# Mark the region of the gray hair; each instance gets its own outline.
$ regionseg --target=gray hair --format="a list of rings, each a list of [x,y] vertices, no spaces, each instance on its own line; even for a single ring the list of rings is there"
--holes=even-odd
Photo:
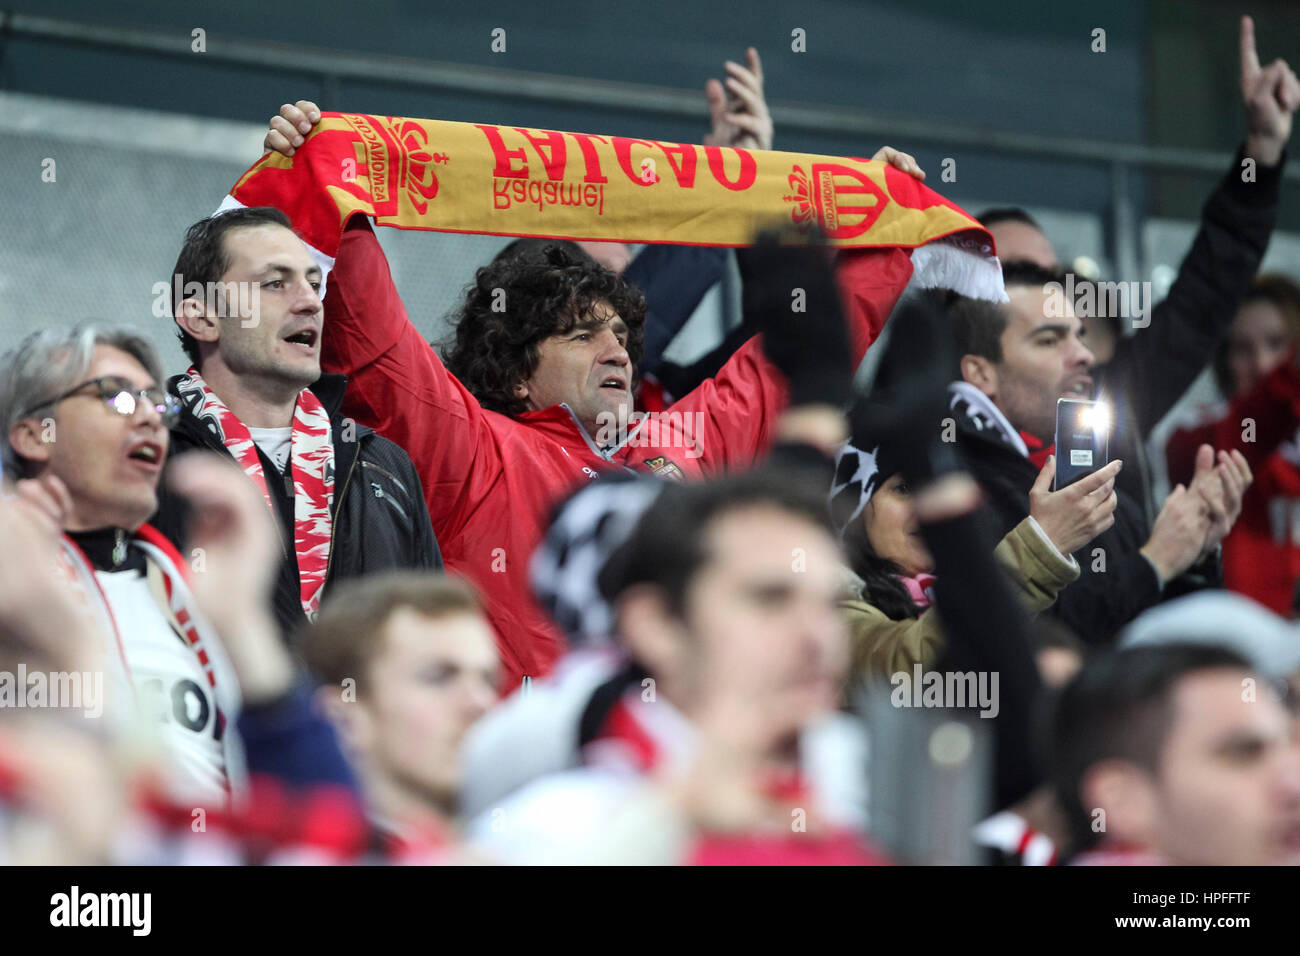
[[[122,350],[140,362],[159,385],[163,385],[162,365],[157,352],[141,332],[131,326],[84,323],[68,328],[46,328],[30,334],[17,346],[0,357],[0,422],[4,425],[0,438],[0,465],[6,478],[23,478],[25,463],[12,446],[11,431],[18,422],[63,392],[75,386],[90,368],[95,346],[109,346]]]

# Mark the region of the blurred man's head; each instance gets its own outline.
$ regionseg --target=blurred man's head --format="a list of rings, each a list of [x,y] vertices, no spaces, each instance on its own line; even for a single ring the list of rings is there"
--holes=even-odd
[[[463,582],[426,573],[395,572],[346,583],[329,597],[315,625],[302,633],[303,656],[320,686],[317,694],[361,776],[373,814],[397,820],[430,813],[454,813],[461,772],[460,747],[468,728],[496,702],[499,661],[492,632],[474,590]]]
[[[805,722],[836,707],[847,663],[846,639],[836,600],[841,579],[839,551],[827,521],[825,500],[806,481],[775,471],[761,470],[704,484],[669,485],[647,511],[621,555],[607,567],[601,590],[616,596],[617,632],[630,653],[655,678],[660,693],[691,717],[723,686],[743,681],[751,694],[765,695],[777,706],[787,707]]]
[[[210,384],[238,378],[248,389],[280,400],[292,397],[319,378],[323,308],[320,297],[321,270],[282,212],[269,206],[231,210],[193,224],[188,231],[173,272],[173,311],[181,344],[189,359]]]
[[[1004,265],[1015,262],[1028,262],[1044,269],[1055,270],[1060,268],[1054,248],[1037,222],[1025,211],[1017,207],[999,207],[986,211],[976,218],[992,235],[998,257]]]
[[[1171,644],[1112,652],[1089,662],[1061,694],[1055,715],[1052,753],[1054,783],[1079,849],[1097,846],[1146,850],[1179,865],[1300,864],[1300,758],[1292,717],[1263,679],[1256,677],[1243,657],[1214,646]]]
[[[1015,428],[1049,441],[1054,433],[1056,401],[1062,397],[1091,398],[1093,355],[1083,343],[1084,329],[1064,291],[1064,276],[1031,266],[1015,264],[1004,269],[1004,280],[1010,301],[1002,306],[967,298],[955,298],[949,306],[960,363],[961,378],[987,395]]]
[[[1217,383],[1224,395],[1229,397],[1244,394],[1286,359],[1300,339],[1300,286],[1288,278],[1278,275],[1258,276],[1239,309],[1227,336],[1216,354],[1214,368]]]
[[[600,415],[632,412],[632,390],[644,343],[645,297],[612,272],[556,244],[540,256],[534,253],[501,256],[478,271],[456,321],[455,339],[445,354],[446,365],[486,408],[512,416],[564,403],[592,436],[598,432]]]
[[[628,245],[624,243],[595,241],[584,241],[576,244],[588,255],[603,267],[619,275],[623,273],[631,263],[632,259]]]
[[[149,343],[130,328],[86,325],[70,329],[47,329],[32,334],[0,360],[0,416],[4,423],[3,464],[4,474],[15,479],[54,475],[66,485],[73,503],[66,530],[89,530],[112,527],[134,530],[157,510],[157,484],[167,452],[169,435],[165,422],[175,404],[160,387],[161,364]]]
[[[544,261],[549,248],[559,248],[577,259],[589,261],[620,276],[632,262],[631,247],[627,243],[599,241],[577,241],[546,238],[524,237],[511,241],[498,252],[493,261],[497,262],[507,258],[527,257]]]
[[[1044,616],[1036,619],[1030,632],[1031,646],[1044,687],[1058,689],[1066,685],[1081,669],[1086,658],[1086,648],[1082,641],[1067,627],[1056,619]]]

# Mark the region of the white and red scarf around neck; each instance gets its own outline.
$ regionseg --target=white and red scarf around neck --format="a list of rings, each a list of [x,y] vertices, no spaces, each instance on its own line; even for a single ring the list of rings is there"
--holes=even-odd
[[[313,622],[319,608],[329,563],[334,485],[334,453],[329,416],[318,398],[307,388],[298,394],[292,425],[291,450],[291,472],[294,483],[294,543],[300,583],[300,598],[303,611]],[[255,443],[248,429],[206,384],[196,369],[192,368],[178,381],[177,392],[186,408],[221,442],[244,471],[256,483],[273,515],[275,510]]]

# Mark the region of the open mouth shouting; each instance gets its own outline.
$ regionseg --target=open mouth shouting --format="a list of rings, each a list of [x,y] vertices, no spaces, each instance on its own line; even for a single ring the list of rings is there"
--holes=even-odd
[[[1068,383],[1065,389],[1062,393],[1062,397],[1069,397],[1089,399],[1092,397],[1093,380],[1087,376],[1082,377],[1075,379]]]
[[[319,329],[309,326],[291,332],[283,337],[283,340],[300,349],[306,353],[315,355],[320,337]]]
[[[127,451],[127,458],[136,466],[151,474],[156,474],[161,471],[165,454],[164,446],[159,442],[146,439],[137,439],[130,444]]]

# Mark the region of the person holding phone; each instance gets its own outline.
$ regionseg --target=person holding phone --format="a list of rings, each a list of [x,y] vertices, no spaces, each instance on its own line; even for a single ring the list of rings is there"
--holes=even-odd
[[[1281,185],[1295,110],[1300,106],[1300,82],[1284,59],[1261,63],[1253,18],[1242,16],[1239,37],[1239,93],[1246,121],[1245,136],[1221,180],[1204,203],[1197,233],[1164,300],[1146,303],[1147,311],[1128,336],[1119,334],[1121,322],[1135,314],[1100,295],[1082,317],[1095,365],[1091,372],[1094,395],[1106,395],[1112,410],[1111,455],[1127,462],[1118,479],[1119,488],[1140,502],[1149,525],[1159,509],[1153,493],[1146,444],[1156,426],[1183,397],[1224,340],[1262,262],[1278,217]],[[992,233],[1003,266],[1030,262],[1048,270],[1062,269],[1051,241],[1028,215],[1004,209],[979,217]],[[1090,284],[1075,276],[1074,289],[1082,294]]]
[[[955,339],[959,378],[950,386],[952,423],[957,446],[988,497],[1000,534],[1007,534],[1030,514],[1034,497],[1051,486],[1040,483],[1040,471],[1052,453],[1058,400],[1091,397],[1093,356],[1082,340],[1083,326],[1068,300],[1053,299],[1053,284],[1062,278],[1035,266],[1008,267],[1003,274],[1010,302],[1002,306],[953,297],[947,303]],[[1142,502],[1119,485],[1113,525],[1075,553],[1081,578],[1064,589],[1050,613],[1090,644],[1107,643],[1131,618],[1168,595],[1222,582],[1218,546],[1240,513],[1242,496],[1252,480],[1251,470],[1239,453],[1218,456],[1207,445],[1200,453],[1191,483],[1175,487],[1152,524],[1148,524]]]

